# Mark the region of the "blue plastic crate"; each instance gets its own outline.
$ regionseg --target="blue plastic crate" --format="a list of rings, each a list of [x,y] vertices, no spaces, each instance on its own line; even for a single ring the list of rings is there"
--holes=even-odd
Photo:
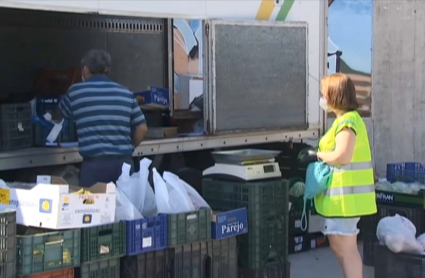
[[[126,235],[127,243],[126,241],[127,249],[127,255],[130,256],[148,252],[153,251],[166,249],[167,245],[167,215],[159,215],[157,216],[148,218],[126,221],[126,229],[127,237]]]
[[[422,163],[414,162],[405,162],[401,163],[397,163],[387,164],[387,180],[390,182],[400,181],[403,182],[416,182],[425,183],[425,169]]]

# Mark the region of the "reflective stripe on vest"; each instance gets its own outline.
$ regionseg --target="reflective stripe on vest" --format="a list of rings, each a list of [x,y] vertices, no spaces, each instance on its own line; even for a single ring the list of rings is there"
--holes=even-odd
[[[345,165],[341,167],[331,167],[331,171],[332,170],[335,172],[341,172],[355,170],[364,170],[373,169],[373,167],[372,162],[368,161],[370,162],[353,162]]]
[[[363,186],[359,186],[341,187],[329,188],[322,193],[327,196],[337,196],[353,194],[357,194],[370,193],[375,191],[375,186],[373,185],[361,185]]]

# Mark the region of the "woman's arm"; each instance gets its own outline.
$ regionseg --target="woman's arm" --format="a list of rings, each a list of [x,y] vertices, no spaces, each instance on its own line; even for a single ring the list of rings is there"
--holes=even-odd
[[[317,157],[324,162],[332,166],[345,165],[351,162],[352,157],[354,152],[356,138],[356,134],[353,130],[349,128],[345,128],[338,133],[335,138],[335,145],[336,145],[334,150],[330,152],[318,152]]]

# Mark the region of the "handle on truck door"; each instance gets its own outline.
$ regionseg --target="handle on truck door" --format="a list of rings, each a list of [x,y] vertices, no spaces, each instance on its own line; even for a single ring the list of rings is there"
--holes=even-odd
[[[113,239],[113,235],[112,237],[113,230],[111,229],[107,229],[99,231],[98,238],[99,250],[99,254],[108,254],[112,251],[111,250]]]

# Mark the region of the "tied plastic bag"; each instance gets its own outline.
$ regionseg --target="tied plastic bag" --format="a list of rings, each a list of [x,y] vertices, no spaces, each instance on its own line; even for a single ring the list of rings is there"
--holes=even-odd
[[[130,201],[124,193],[120,188],[116,188],[116,204],[115,217],[116,221],[129,220],[139,219],[143,218],[143,217],[137,209]]]
[[[155,167],[153,170],[153,177],[155,189],[155,196],[158,212],[168,214],[180,213],[194,211],[195,209],[190,199],[184,186],[177,182],[172,181],[170,184],[170,180],[173,180],[172,176],[168,176],[168,182],[165,182],[161,176],[157,171]]]
[[[167,184],[171,184],[176,187],[178,187],[183,191],[185,191],[184,197],[187,201],[192,203],[194,210],[198,210],[201,208],[210,208],[208,204],[195,189],[184,181],[182,180],[176,175],[172,173],[168,172],[164,172],[163,177]]]
[[[396,253],[405,252],[405,253],[420,254],[423,250],[422,245],[415,239],[416,229],[411,221],[406,218],[396,214],[397,215],[382,218],[378,223],[376,235],[381,244],[386,245],[392,252]]]
[[[140,195],[141,203],[139,209],[144,217],[152,217],[157,215],[157,209],[154,191],[153,190],[148,180],[149,174],[149,167],[152,162],[150,159],[144,158],[140,162],[139,181],[141,193]]]

